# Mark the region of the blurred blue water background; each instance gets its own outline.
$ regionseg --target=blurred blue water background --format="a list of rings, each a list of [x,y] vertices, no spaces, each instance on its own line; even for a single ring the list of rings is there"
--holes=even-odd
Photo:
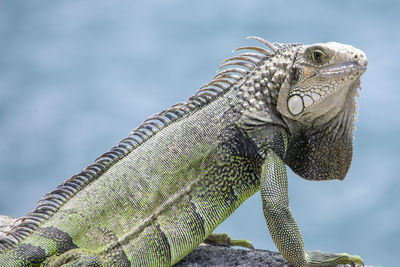
[[[365,51],[369,59],[369,67],[362,80],[359,122],[357,126],[353,164],[345,181],[313,182],[305,181],[290,172],[289,183],[291,205],[303,235],[307,249],[317,249],[329,251],[344,251],[362,256],[367,264],[395,267],[398,263],[400,232],[399,222],[400,200],[400,184],[398,172],[400,153],[400,132],[399,103],[400,5],[400,1],[316,1],[154,1],[52,1],[48,0],[36,1],[2,0],[0,4],[0,213],[19,217],[34,208],[35,201],[66,179],[79,171],[124,137],[146,117],[188,97],[212,78],[217,67],[222,60],[233,55],[231,51],[236,47],[255,43],[245,40],[246,36],[257,35],[274,42],[300,42],[307,43],[333,41],[348,43]],[[216,231],[230,233],[233,237],[251,239],[257,248],[277,250],[268,234],[262,212],[260,195],[256,194]]]

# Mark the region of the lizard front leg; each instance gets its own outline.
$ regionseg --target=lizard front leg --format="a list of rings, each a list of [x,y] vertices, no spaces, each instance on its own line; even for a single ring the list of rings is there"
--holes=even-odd
[[[260,184],[264,215],[270,232],[274,242],[281,253],[289,262],[295,266],[333,266],[339,264],[363,264],[362,259],[358,256],[352,256],[345,253],[338,254],[336,253],[329,253],[317,251],[304,251],[303,240],[292,212],[289,206],[288,191],[288,186],[286,168],[285,164],[280,156],[273,150],[269,149],[267,153]]]

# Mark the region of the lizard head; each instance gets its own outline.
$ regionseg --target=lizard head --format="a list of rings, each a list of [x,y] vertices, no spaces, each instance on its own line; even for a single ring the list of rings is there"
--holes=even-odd
[[[357,90],[360,86],[360,76],[366,71],[367,59],[363,52],[351,46],[333,42],[329,43],[299,46],[293,62],[279,91],[277,103],[277,109],[288,126],[289,132],[289,143],[285,161],[295,172],[304,178],[313,180],[332,179],[344,179],[351,163],[353,146],[353,125],[356,114],[357,104],[354,97],[358,95]]]

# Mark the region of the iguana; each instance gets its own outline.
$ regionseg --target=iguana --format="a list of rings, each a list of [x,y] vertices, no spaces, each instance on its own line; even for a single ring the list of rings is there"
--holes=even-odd
[[[339,254],[304,250],[303,241],[289,205],[286,164],[301,177],[310,180],[344,179],[352,160],[353,134],[357,105],[355,100],[360,86],[360,77],[366,69],[367,59],[363,52],[351,46],[333,42],[308,45],[271,43],[259,37],[248,37],[261,42],[262,46],[246,46],[235,49],[241,53],[224,61],[213,79],[185,102],[179,103],[147,119],[116,146],[101,156],[91,165],[67,180],[42,198],[35,209],[19,219],[17,224],[0,241],[0,266],[170,266],[177,262],[212,235],[213,230],[231,214],[250,196],[261,190],[264,215],[271,235],[279,251],[293,266],[329,266],[343,263],[362,264],[361,258],[343,253]]]

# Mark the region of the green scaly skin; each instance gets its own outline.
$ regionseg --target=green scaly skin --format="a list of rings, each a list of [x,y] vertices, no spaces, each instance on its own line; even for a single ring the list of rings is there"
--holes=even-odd
[[[361,257],[316,251],[305,251],[301,235],[289,206],[286,168],[287,164],[303,178],[312,180],[343,179],[350,165],[352,150],[352,132],[356,90],[367,63],[365,55],[361,51],[349,46],[333,43],[309,45],[273,45],[258,37],[250,37],[265,44],[273,52],[257,47],[240,48],[254,51],[227,60],[215,78],[185,103],[181,103],[148,119],[117,146],[97,159],[94,163],[42,198],[37,208],[20,219],[19,223],[0,242],[0,266],[172,266],[204,241],[249,246],[247,241],[232,241],[225,235],[212,235],[213,230],[239,207],[250,196],[261,190],[265,218],[272,237],[280,252],[293,266],[329,266],[343,263],[362,264]],[[229,65],[241,65],[240,70]]]

